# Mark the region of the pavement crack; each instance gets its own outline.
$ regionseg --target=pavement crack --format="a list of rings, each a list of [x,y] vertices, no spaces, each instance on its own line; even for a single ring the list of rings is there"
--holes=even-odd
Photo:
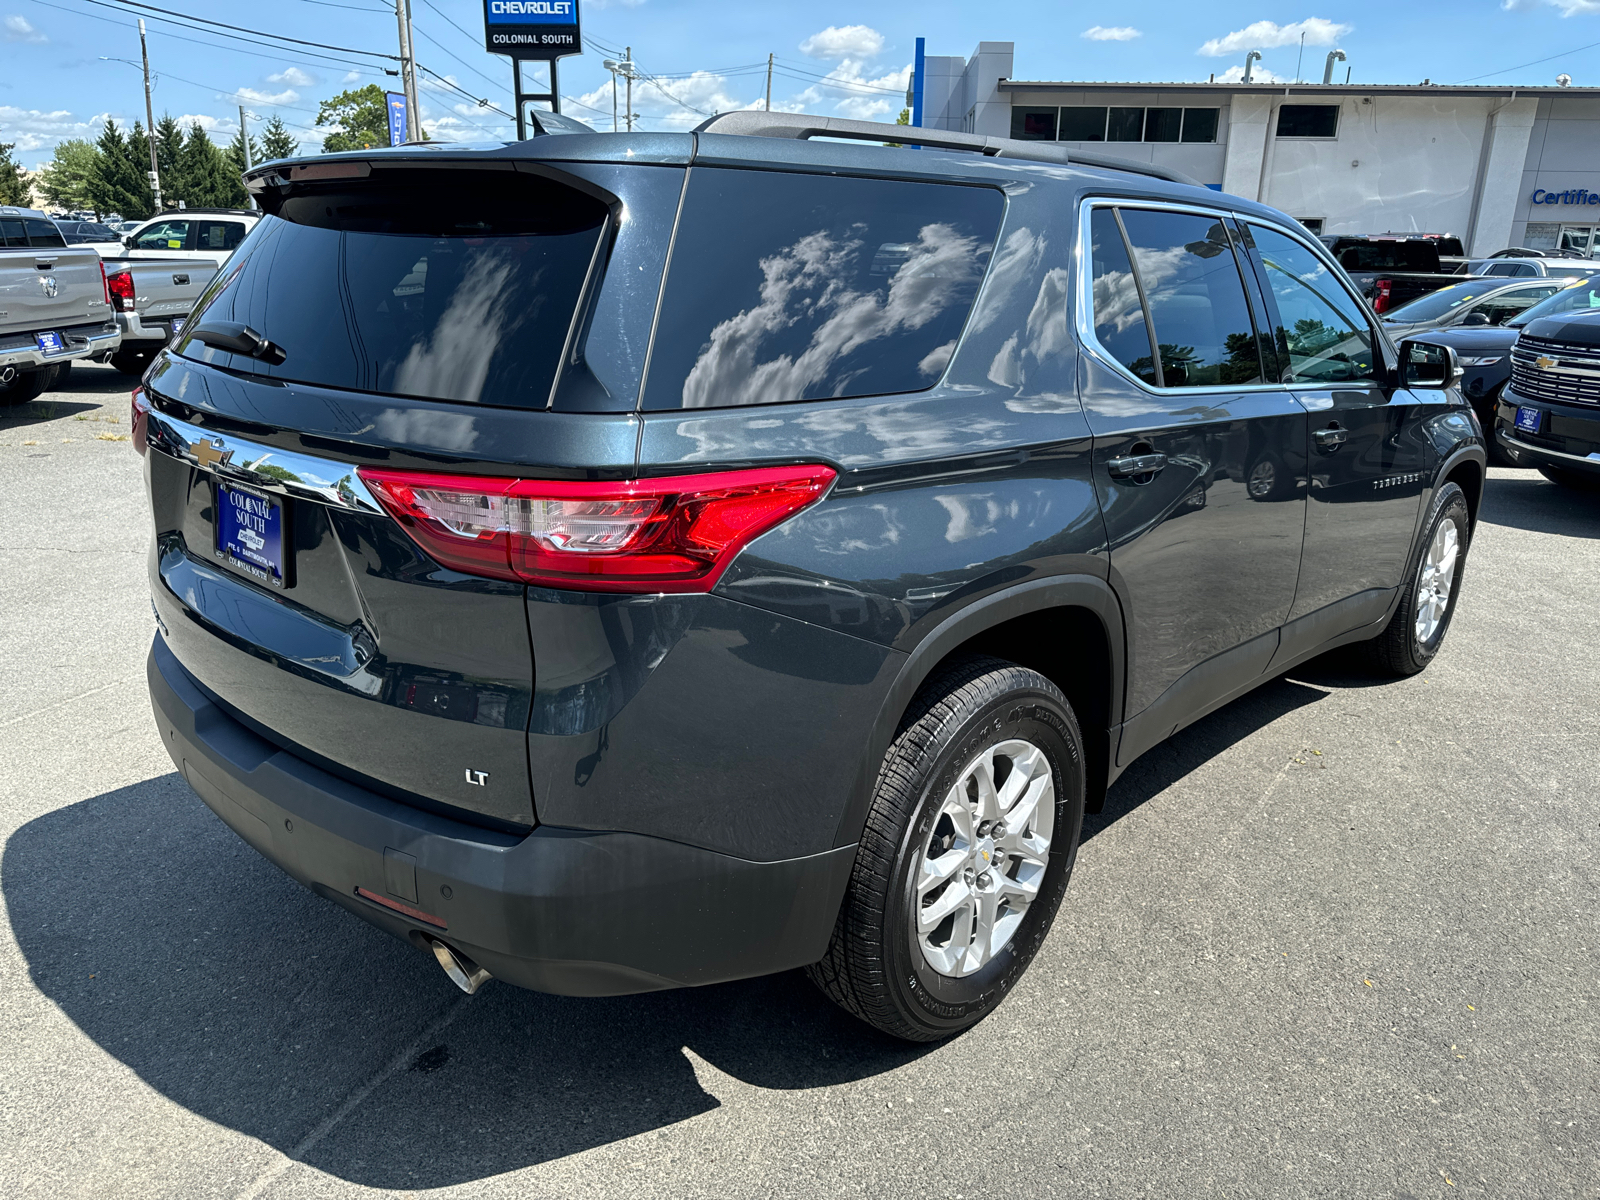
[[[123,678],[12,718],[0,723],[0,729],[9,728],[83,699],[134,681],[142,677],[142,673]]]

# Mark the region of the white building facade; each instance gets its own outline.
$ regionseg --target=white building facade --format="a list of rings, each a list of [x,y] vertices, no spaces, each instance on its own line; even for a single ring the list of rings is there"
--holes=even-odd
[[[1516,246],[1600,256],[1600,88],[1504,88],[1415,85],[1236,83],[1151,84],[1021,81],[1011,78],[1014,43],[982,42],[970,58],[919,56],[913,106],[924,127],[1052,141],[1179,169],[1213,188],[1274,206],[1322,233],[1424,232],[1459,235],[1471,256]]]

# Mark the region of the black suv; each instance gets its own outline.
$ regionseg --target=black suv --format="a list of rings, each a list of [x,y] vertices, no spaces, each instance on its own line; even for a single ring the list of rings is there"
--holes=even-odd
[[[1082,818],[1132,759],[1206,713],[1326,648],[1364,640],[1387,672],[1421,671],[1449,626],[1484,473],[1484,446],[1447,349],[1388,341],[1323,246],[1284,215],[1144,166],[972,135],[919,132],[920,149],[810,138],[905,139],[905,128],[741,112],[680,135],[558,134],[490,147],[416,146],[263,165],[247,181],[265,213],[134,397],[154,519],[151,691],[162,738],[193,789],[248,843],[314,891],[428,952],[469,992],[490,976],[549,992],[602,995],[707,983],[800,967],[847,1010],[898,1036],[928,1041],[967,1027],[1000,1002],[1042,943],[1073,868]]]

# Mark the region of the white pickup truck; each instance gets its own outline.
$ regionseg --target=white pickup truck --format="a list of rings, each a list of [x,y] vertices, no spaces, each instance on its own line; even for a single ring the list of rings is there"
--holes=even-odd
[[[97,243],[97,247],[108,260],[166,259],[179,258],[220,266],[261,218],[260,212],[241,209],[186,209],[163,213],[146,221],[122,237],[122,243]]]
[[[63,378],[74,360],[90,357],[107,358],[119,348],[121,335],[113,316],[101,257],[90,245],[68,246],[56,225],[41,211],[0,205],[0,407],[30,401]]]

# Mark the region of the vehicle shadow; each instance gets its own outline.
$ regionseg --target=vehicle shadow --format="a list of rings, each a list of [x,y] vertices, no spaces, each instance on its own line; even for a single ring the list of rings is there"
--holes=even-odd
[[[1081,840],[1089,840],[1235,744],[1288,713],[1326,698],[1329,693],[1299,680],[1322,679],[1320,671],[1308,672],[1308,668],[1323,667],[1327,654],[1295,670],[1295,678],[1282,677],[1262,685],[1164,741],[1135,760],[1109,789],[1102,812],[1085,816]],[[1336,686],[1362,686],[1366,681],[1354,670],[1347,676],[1338,672]]]
[[[96,412],[105,406],[103,401],[76,401],[70,398],[62,399],[67,393],[49,393],[50,398],[37,400],[11,407],[0,408],[0,431],[23,428],[30,425],[46,423],[80,414]]]
[[[35,819],[10,836],[0,869],[8,917],[35,984],[93,1041],[170,1099],[207,1119],[246,1133],[333,1175],[374,1188],[422,1189],[479,1179],[668,1127],[719,1106],[696,1075],[696,1058],[748,1085],[776,1089],[812,1088],[869,1077],[912,1061],[929,1049],[890,1040],[833,1007],[797,972],[747,982],[610,999],[553,998],[494,982],[470,999],[455,991],[431,959],[301,888],[244,845],[172,774],[98,796]],[[365,1086],[372,1089],[314,1145],[301,1144]],[[384,1074],[400,1053],[415,1052],[403,1069]]]
[[[1600,538],[1600,490],[1589,492],[1550,483],[1536,472],[1497,471],[1486,486],[1479,516],[1481,522],[1527,531],[1590,539]]]

